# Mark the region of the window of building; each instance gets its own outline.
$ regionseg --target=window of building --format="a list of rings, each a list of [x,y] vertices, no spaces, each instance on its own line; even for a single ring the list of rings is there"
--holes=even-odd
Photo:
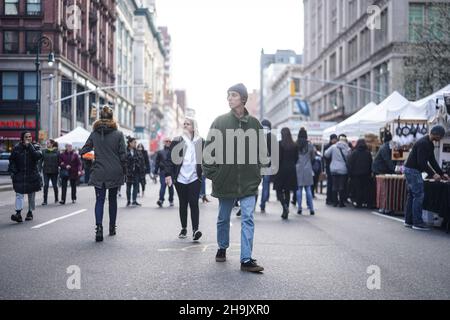
[[[3,36],[3,53],[18,53],[19,51],[19,32],[15,31],[4,31]]]
[[[76,118],[77,122],[84,124],[85,110],[85,96],[83,95],[77,95],[76,102]],[[85,88],[79,85],[77,85],[77,93],[80,93],[85,91]]]
[[[375,68],[374,73],[375,71],[375,79],[374,77],[375,85],[375,91],[380,94],[378,94],[375,99],[377,103],[381,102],[387,96],[390,91],[389,90],[389,82],[390,72],[388,63],[384,63],[379,66]]]
[[[360,82],[359,87],[360,85],[361,89],[365,89],[370,90],[371,88],[371,82],[370,73],[367,73],[360,78]],[[360,98],[361,106],[364,106],[371,102],[371,95],[369,91],[361,90],[360,91]]]
[[[361,32],[360,39],[360,55],[362,60],[367,58],[370,56],[371,50],[371,34],[368,28],[366,28]]]
[[[24,75],[24,100],[36,100],[37,82],[36,76],[36,72],[25,72]]]
[[[330,78],[333,79],[336,77],[337,73],[337,68],[336,70],[337,64],[336,53],[333,53],[330,57]]]
[[[26,9],[27,15],[41,15],[42,11],[41,6],[41,0],[27,0],[27,4]]]
[[[357,87],[357,80],[355,80],[349,83],[349,85],[353,87],[348,87],[349,95],[347,113],[352,113],[356,111],[358,107],[358,90],[354,87]]]
[[[5,4],[4,2],[5,7],[4,9],[5,15],[18,15],[19,13],[19,0],[5,0]]]
[[[71,98],[61,102],[61,129],[64,131],[69,131],[71,130],[71,126],[72,112],[71,113],[72,105],[72,98]],[[61,90],[61,97],[63,98],[72,95],[72,85],[71,81],[67,78],[62,77]]]
[[[353,66],[357,63],[358,59],[358,51],[357,40],[357,36],[356,36],[348,42],[348,67],[352,67]]]
[[[386,9],[381,12],[380,20],[380,24],[381,28],[379,30],[375,29],[375,43],[377,48],[379,48],[383,46],[387,43],[388,37],[388,26],[389,28],[388,21],[388,9]]]
[[[425,19],[425,4],[411,3],[409,7],[409,40],[412,42],[416,42],[420,40],[422,36]]]
[[[2,75],[2,99],[5,100],[18,100],[19,98],[19,76],[18,72],[3,72]]]
[[[351,24],[356,20],[358,16],[357,5],[357,0],[349,0],[348,7],[348,20],[350,21],[350,25]]]
[[[344,73],[344,62],[343,47],[340,47],[339,52],[339,72],[340,74]]]
[[[36,54],[37,50],[37,44],[42,34],[40,31],[26,31],[26,53],[29,54]]]

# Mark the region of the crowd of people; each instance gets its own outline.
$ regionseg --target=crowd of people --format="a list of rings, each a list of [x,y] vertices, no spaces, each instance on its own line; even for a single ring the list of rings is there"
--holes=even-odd
[[[208,203],[205,187],[207,178],[212,181],[212,196],[219,199],[217,226],[217,262],[226,262],[226,252],[230,243],[230,219],[233,208],[238,204],[241,221],[241,271],[260,272],[265,269],[253,259],[254,213],[258,198],[258,190],[262,181],[261,213],[265,213],[271,184],[281,205],[281,219],[288,220],[291,203],[297,206],[297,214],[303,214],[303,192],[306,196],[306,206],[311,216],[316,214],[314,203],[319,182],[326,179],[327,183],[326,205],[342,208],[351,203],[356,208],[375,208],[374,176],[395,173],[395,165],[391,157],[391,134],[387,131],[383,137],[383,144],[374,159],[364,139],[359,139],[354,147],[344,135],[331,135],[323,154],[310,142],[306,128],[300,128],[295,142],[290,128],[282,128],[277,155],[271,143],[278,140],[271,131],[271,123],[267,120],[260,122],[249,114],[245,107],[248,97],[247,90],[243,84],[237,84],[227,90],[230,112],[219,117],[213,122],[207,140],[200,137],[196,120],[185,118],[182,136],[164,139],[164,147],[150,158],[142,144],[132,137],[124,137],[113,118],[113,111],[107,106],[100,111],[100,119],[93,124],[93,130],[83,148],[77,153],[68,143],[63,152],[59,152],[57,141],[49,140],[44,150],[34,143],[30,132],[23,132],[21,141],[14,149],[10,158],[10,170],[16,195],[15,214],[11,216],[12,221],[21,222],[25,195],[28,196],[29,209],[25,220],[32,220],[35,207],[35,194],[44,186],[44,199],[42,205],[48,205],[48,189],[51,180],[55,203],[65,204],[68,181],[71,186],[71,199],[74,204],[77,199],[77,180],[88,171],[89,185],[94,187],[96,200],[94,208],[96,225],[95,238],[97,242],[103,241],[103,214],[107,191],[109,207],[109,236],[116,236],[117,200],[122,185],[126,184],[127,206],[141,206],[136,199],[141,189],[144,196],[147,173],[156,181],[155,177],[159,175],[160,189],[157,206],[163,208],[167,187],[169,191],[169,206],[174,207],[174,189],[179,199],[179,214],[181,229],[178,238],[188,238],[188,210],[191,218],[192,239],[197,242],[201,237],[199,200]],[[445,129],[437,127],[431,130],[431,134],[417,142],[407,162],[405,172],[408,185],[408,196],[405,225],[419,229],[423,227],[419,213],[423,200],[423,181],[417,177],[424,171],[429,171],[428,162],[432,164],[435,179],[448,178],[437,165],[433,153],[433,141],[439,141],[445,133]],[[250,143],[244,144],[238,152],[229,154],[229,148],[224,148],[223,158],[232,158],[233,163],[206,162],[204,152],[213,143],[212,132],[219,132],[224,139],[223,146],[233,142],[226,132],[230,130],[265,130],[264,142],[259,134],[257,143],[259,150],[256,163],[248,161],[241,163],[237,160],[240,152],[248,156],[251,152]],[[278,165],[276,172],[262,174],[261,168],[270,167],[276,155]],[[58,178],[62,187],[61,198],[59,201]]]

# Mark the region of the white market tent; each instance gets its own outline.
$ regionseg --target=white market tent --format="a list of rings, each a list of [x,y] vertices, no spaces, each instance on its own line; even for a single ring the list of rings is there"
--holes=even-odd
[[[413,105],[420,107],[425,107],[426,105],[431,104],[432,108],[434,108],[436,103],[436,99],[439,99],[439,103],[443,103],[443,94],[446,93],[450,93],[450,84],[438,91],[422,99],[415,102],[412,102]]]
[[[337,125],[327,129],[323,133],[323,139],[328,141],[329,136],[334,133],[338,135],[341,134],[345,134],[349,137],[353,136],[358,137],[363,134],[370,132],[371,130],[375,133],[379,133],[379,128],[375,127],[371,129],[370,126],[365,126],[364,128],[359,125],[359,120],[363,118],[365,114],[377,107],[377,106],[374,102],[370,102],[370,103],[348,118]]]
[[[77,128],[63,136],[54,140],[58,142],[60,150],[64,148],[66,144],[71,144],[75,148],[79,148],[83,147],[90,135],[90,132],[85,129],[81,127],[77,127]]]

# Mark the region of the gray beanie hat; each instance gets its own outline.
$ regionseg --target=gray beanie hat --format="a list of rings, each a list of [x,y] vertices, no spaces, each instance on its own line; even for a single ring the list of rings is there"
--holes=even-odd
[[[248,93],[247,89],[244,84],[240,83],[229,88],[227,92],[234,91],[239,93],[241,97],[241,99],[244,105],[247,103],[248,99]]]
[[[442,126],[438,125],[432,128],[430,133],[433,135],[438,136],[442,137],[441,138],[445,136],[446,132],[445,128]]]

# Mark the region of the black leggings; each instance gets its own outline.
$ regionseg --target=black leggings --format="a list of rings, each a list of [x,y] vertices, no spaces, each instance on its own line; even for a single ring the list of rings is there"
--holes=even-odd
[[[187,210],[189,205],[191,213],[192,228],[194,232],[198,230],[199,224],[199,205],[198,205],[201,186],[201,180],[197,180],[187,185],[177,182],[175,184],[175,188],[176,188],[179,200],[179,209],[181,224],[183,229],[187,229]]]

